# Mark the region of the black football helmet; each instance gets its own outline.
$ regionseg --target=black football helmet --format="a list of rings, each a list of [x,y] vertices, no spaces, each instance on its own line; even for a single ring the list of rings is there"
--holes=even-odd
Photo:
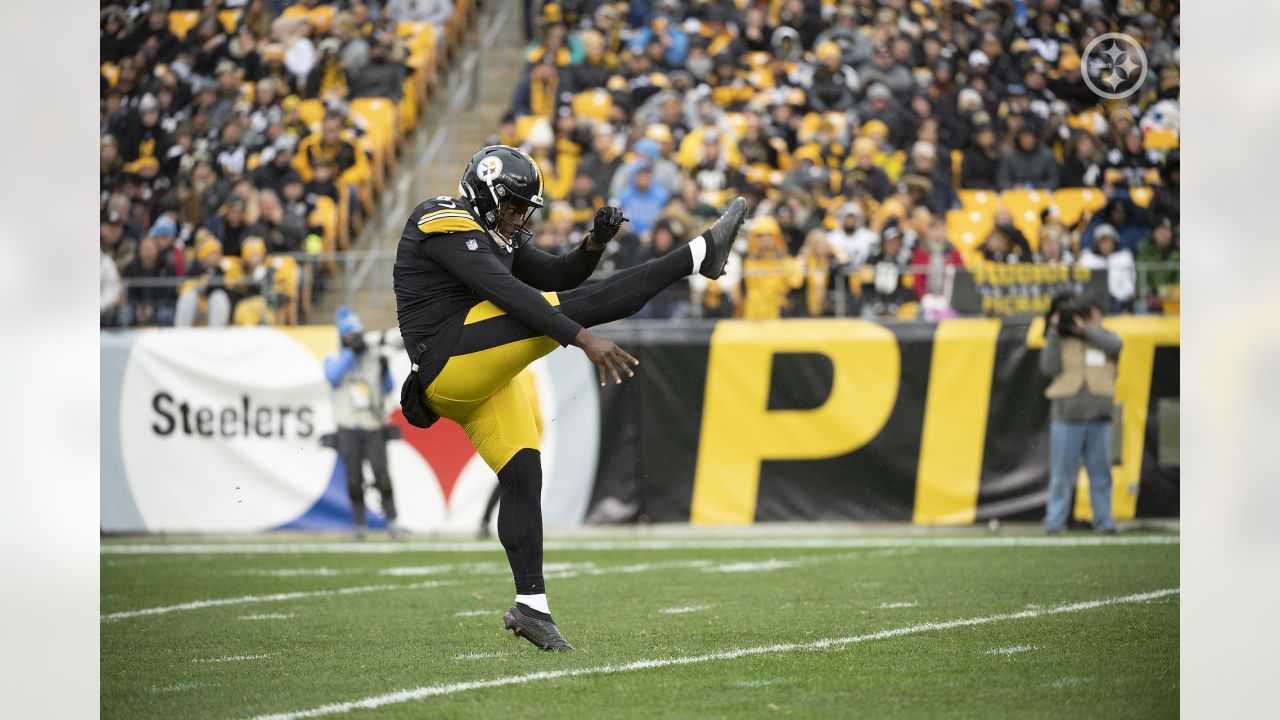
[[[504,145],[494,145],[483,148],[474,154],[467,166],[459,186],[459,192],[472,204],[486,229],[500,241],[514,248],[521,247],[532,238],[532,232],[526,226],[533,213],[544,206],[542,174],[535,161],[520,149]],[[521,212],[522,219],[519,226],[504,219],[499,207],[514,202]]]

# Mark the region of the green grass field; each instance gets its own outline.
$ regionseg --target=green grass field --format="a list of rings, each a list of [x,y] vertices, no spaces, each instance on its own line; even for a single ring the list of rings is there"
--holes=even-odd
[[[108,718],[234,718],[270,717],[447,718],[781,717],[1164,718],[1177,716],[1179,705],[1179,547],[1177,534],[1134,534],[1101,539],[1085,534],[1051,538],[1027,535],[922,536],[904,533],[865,536],[562,540],[548,543],[548,588],[553,616],[578,653],[545,654],[502,629],[501,614],[512,602],[512,586],[500,546],[495,541],[382,543],[257,540],[231,544],[106,540],[101,557],[101,711]]]

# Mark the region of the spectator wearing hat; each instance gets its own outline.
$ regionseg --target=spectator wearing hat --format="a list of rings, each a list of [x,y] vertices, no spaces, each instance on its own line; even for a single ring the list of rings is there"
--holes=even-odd
[[[126,326],[169,326],[173,324],[176,298],[176,277],[170,259],[162,255],[158,237],[168,235],[170,244],[177,230],[173,220],[164,215],[153,225],[149,234],[139,242],[137,256],[131,264],[125,268],[123,275],[125,282],[125,303],[122,309],[122,323]]]
[[[608,192],[614,179],[615,173],[623,164],[623,154],[621,146],[616,140],[615,132],[612,126],[606,123],[600,123],[593,129],[590,148],[581,158],[576,171],[578,175],[584,175],[591,178],[593,187],[597,192]]]
[[[648,24],[633,35],[629,46],[633,53],[643,53],[648,46],[655,44],[660,48],[662,59],[668,67],[679,67],[684,64],[689,48],[689,38],[672,19],[667,13],[658,12],[651,15]]]
[[[1153,184],[1160,163],[1159,154],[1154,150],[1144,150],[1144,137],[1141,129],[1135,125],[1129,127],[1123,134],[1119,146],[1111,149],[1107,154],[1107,166],[1105,172],[1107,184],[1122,188]]]
[[[364,462],[368,462],[374,476],[374,485],[380,493],[382,510],[392,537],[398,539],[405,534],[397,522],[396,506],[386,455],[386,399],[393,389],[393,383],[386,358],[378,349],[367,347],[361,320],[348,306],[342,306],[336,311],[335,322],[340,342],[339,350],[324,359],[324,373],[334,392],[334,417],[337,425],[336,448],[345,472],[356,540],[364,540],[367,535],[367,512],[365,504]]]
[[[1137,256],[1137,264],[1171,264],[1176,267],[1146,270],[1138,275],[1138,293],[1147,299],[1147,309],[1153,312],[1158,312],[1163,308],[1159,292],[1162,287],[1180,285],[1180,270],[1176,266],[1180,260],[1179,240],[1176,226],[1169,217],[1164,217],[1157,222],[1149,236],[1140,241]]]
[[[972,142],[963,154],[960,177],[960,188],[973,189],[996,190],[1002,158],[998,147],[995,129],[989,123],[975,127]]]
[[[1126,194],[1118,194],[1108,199],[1107,203],[1101,211],[1093,215],[1081,236],[1080,245],[1082,250],[1094,245],[1097,229],[1103,225],[1109,225],[1113,231],[1117,233],[1119,247],[1135,254],[1140,240],[1150,233],[1150,226],[1147,221],[1145,212]]]
[[[229,323],[235,295],[239,293],[243,280],[243,271],[238,258],[224,257],[221,243],[206,230],[201,228],[196,235],[196,257],[186,274],[190,279],[184,282],[176,303],[174,325],[178,327],[193,327],[201,316],[205,318],[209,327],[225,327]]]
[[[886,171],[875,163],[876,150],[874,141],[868,138],[860,138],[854,142],[851,156],[852,166],[845,173],[842,186],[846,193],[856,190],[862,191],[878,202],[883,202],[893,186]]]
[[[219,209],[217,213],[206,220],[204,226],[221,244],[221,250],[231,256],[236,256],[240,254],[243,239],[252,235],[261,236],[264,230],[255,223],[250,222],[247,215],[248,209],[245,200],[239,197],[233,197]]]
[[[1014,146],[1002,156],[997,173],[997,188],[1002,191],[1013,188],[1029,188],[1055,190],[1058,186],[1058,165],[1053,153],[1041,144],[1037,129],[1034,124],[1024,123],[1016,133]]]
[[[133,261],[137,243],[134,236],[126,229],[126,217],[114,207],[123,203],[113,203],[101,213],[100,222],[100,250],[115,263],[117,271],[121,271]],[[127,207],[127,202],[122,204]]]
[[[618,200],[617,204],[629,218],[631,227],[634,232],[642,235],[649,232],[656,222],[670,195],[670,191],[662,184],[653,180],[653,164],[646,159],[635,164],[628,181],[617,195]]]
[[[1119,244],[1120,237],[1115,227],[1104,223],[1094,229],[1092,246],[1082,249],[1079,261],[1079,266],[1095,270],[1106,270],[1112,312],[1132,311],[1136,288],[1136,273],[1133,253]]]
[[[1009,251],[1021,261],[1028,261],[1032,255],[1029,242],[1023,233],[1014,223],[1013,215],[1008,209],[1001,207],[996,210],[993,216],[993,226],[994,232],[1003,235],[1008,241]]]
[[[1075,258],[1070,248],[1070,235],[1061,225],[1044,224],[1041,228],[1038,248],[1033,257],[1033,262],[1045,264],[1075,265]]]
[[[857,73],[850,66],[843,64],[843,56],[838,45],[830,40],[819,43],[815,52],[816,63],[803,79],[802,83],[808,93],[808,98],[813,109],[819,112],[837,111],[842,112],[853,109],[860,86]]]
[[[911,131],[889,87],[882,83],[877,82],[867,86],[866,97],[857,109],[858,118],[862,121],[864,134],[868,133],[867,125],[874,121],[883,124],[887,140],[896,147],[903,146]]]
[[[304,86],[304,93],[306,98],[347,97],[349,93],[349,80],[347,72],[343,66],[339,57],[341,46],[339,39],[329,37],[320,41],[317,46],[318,57],[307,76]]]
[[[905,283],[910,255],[903,243],[903,233],[897,221],[890,221],[881,232],[879,247],[869,259],[861,273],[862,283],[861,297],[863,302],[863,313],[868,316],[892,317],[897,316],[905,304],[915,301],[915,294]]]
[[[929,219],[929,223],[921,241],[917,243],[911,258],[910,264],[918,269],[914,279],[914,291],[917,297],[922,299],[927,295],[942,297],[946,296],[946,267],[963,268],[963,260],[957,249],[947,240],[945,218],[941,216],[934,216]]]
[[[949,163],[945,165],[939,161],[937,146],[932,142],[921,140],[913,144],[904,172],[904,177],[915,176],[927,180],[929,184],[929,192],[920,203],[936,215],[959,205],[952,187]]]
[[[135,27],[124,44],[130,54],[141,50],[154,62],[169,63],[178,52],[180,41],[169,29],[169,20],[168,16],[169,4],[166,0],[152,0],[147,8],[145,16]]]
[[[255,237],[246,238],[242,246],[241,259],[245,278],[243,296],[236,302],[232,319],[236,325],[297,324],[297,301],[300,276],[298,263],[291,257],[269,255],[263,238]]]
[[[869,88],[876,83],[882,83],[895,97],[906,98],[915,87],[915,81],[909,68],[894,58],[889,45],[882,43],[874,47],[870,61],[858,69],[858,77],[865,86]]]
[[[1106,164],[1105,152],[1099,140],[1092,134],[1083,130],[1075,130],[1072,134],[1066,149],[1060,172],[1060,180],[1063,187],[1100,187],[1103,183]]]
[[[127,170],[134,171],[129,166],[141,158],[165,158],[169,144],[168,135],[160,124],[161,116],[159,103],[154,95],[147,93],[141,97],[136,106],[135,112],[122,115],[115,124],[112,133],[119,142],[119,155]]]
[[[292,135],[282,134],[271,144],[271,154],[270,159],[260,164],[252,173],[253,184],[260,189],[270,189],[280,193],[286,180],[293,177],[300,177],[292,165],[295,155],[297,141]]]
[[[802,286],[804,279],[801,268],[787,251],[777,220],[767,215],[753,219],[747,233],[747,252],[743,260],[743,318],[747,320],[771,320],[790,314],[790,291]]]
[[[861,267],[868,259],[879,240],[879,236],[865,226],[863,207],[857,202],[850,201],[840,205],[835,214],[836,226],[827,232],[827,240],[836,255],[843,257],[850,267],[855,269]]]
[[[806,49],[812,49],[816,43],[816,39],[824,31],[824,23],[819,13],[803,0],[785,0],[782,4],[778,16],[778,26],[792,29],[797,33],[801,46]]]

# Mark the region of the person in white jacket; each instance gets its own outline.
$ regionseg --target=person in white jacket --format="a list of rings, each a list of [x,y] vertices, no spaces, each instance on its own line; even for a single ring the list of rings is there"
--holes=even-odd
[[[1079,260],[1079,265],[1090,269],[1107,271],[1108,288],[1112,301],[1111,312],[1132,311],[1136,289],[1136,271],[1134,257],[1130,251],[1119,247],[1119,235],[1115,228],[1108,224],[1102,224],[1095,230],[1093,246],[1083,250]]]

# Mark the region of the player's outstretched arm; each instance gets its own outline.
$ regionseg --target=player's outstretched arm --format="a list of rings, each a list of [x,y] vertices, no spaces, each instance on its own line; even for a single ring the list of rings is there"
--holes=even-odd
[[[607,206],[597,211],[593,226],[584,242],[573,252],[560,256],[554,256],[530,245],[523,246],[516,252],[511,273],[522,281],[537,289],[547,291],[559,291],[571,289],[578,286],[587,279],[596,268],[605,246],[616,234],[627,219],[619,208]]]

